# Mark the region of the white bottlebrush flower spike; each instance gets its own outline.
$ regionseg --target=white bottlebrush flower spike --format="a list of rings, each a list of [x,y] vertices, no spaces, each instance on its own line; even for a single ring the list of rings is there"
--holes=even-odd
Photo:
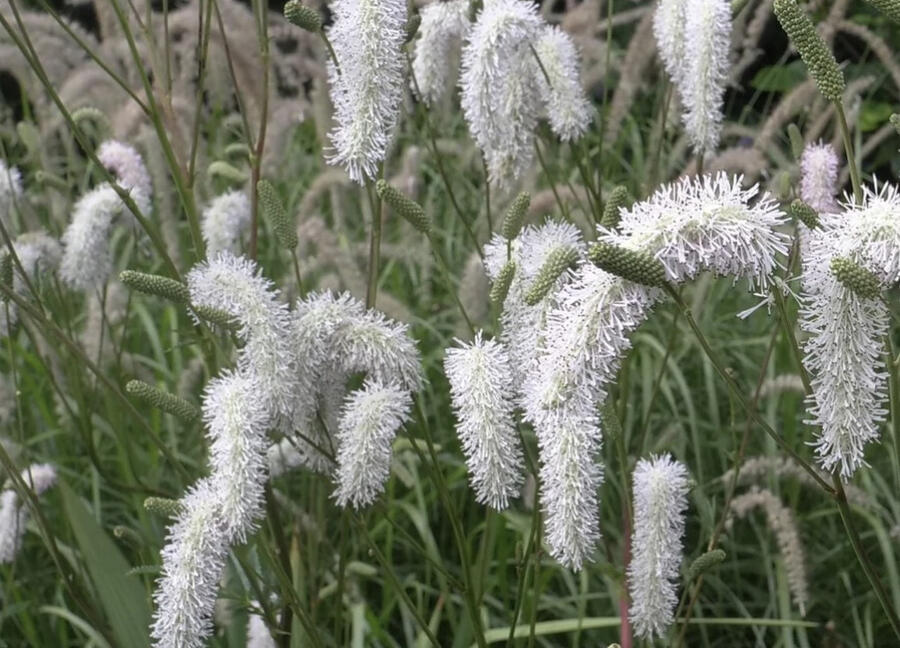
[[[534,132],[541,110],[540,98],[535,77],[537,66],[530,48],[537,40],[542,24],[535,5],[531,1],[515,0],[491,0],[480,12],[463,49],[460,83],[462,109],[472,135],[483,154],[491,182],[499,187],[507,187],[520,177],[530,165],[534,154]]]
[[[329,60],[328,75],[337,126],[329,136],[335,151],[329,159],[330,163],[343,166],[354,181],[361,184],[367,179],[375,179],[378,164],[384,160],[398,120],[405,81],[403,49],[407,16],[407,0],[336,0],[329,5],[335,19],[327,34],[337,54],[340,70]]]
[[[277,645],[268,628],[265,621],[261,615],[252,612],[248,615],[246,648],[277,648]]]
[[[19,200],[23,193],[21,174],[19,170],[15,167],[8,166],[5,161],[0,160],[0,218],[8,230],[11,222],[10,218],[14,204]]]
[[[728,70],[728,57],[730,49],[731,19],[731,3],[727,0],[685,0],[684,73],[681,77],[681,94],[685,109],[684,117],[685,129],[695,150],[710,152],[718,147],[723,117],[724,93]]]
[[[251,260],[224,252],[212,260],[196,265],[186,277],[193,304],[223,310],[231,315],[239,324],[238,336],[247,343],[239,354],[238,364],[242,371],[254,377],[260,388],[259,397],[278,414],[289,416],[296,393],[296,373],[290,341],[290,316],[287,306],[279,300],[279,294],[270,281],[262,276],[258,266]]]
[[[212,258],[224,251],[239,255],[241,238],[248,228],[251,220],[251,207],[249,199],[244,191],[233,190],[220,195],[213,199],[203,212],[201,226],[202,234],[206,247],[207,257]]]
[[[838,192],[838,184],[839,162],[837,154],[830,144],[823,143],[807,144],[801,156],[801,182],[800,193],[802,200],[819,213],[837,213],[839,209],[835,196]]]
[[[524,478],[523,455],[513,417],[514,393],[510,363],[505,350],[501,344],[493,340],[484,341],[479,331],[473,343],[447,350],[444,365],[449,382],[453,408],[457,418],[457,430],[466,458],[471,482],[476,492],[476,500],[497,510],[505,509],[513,498],[519,494]]]
[[[564,142],[577,140],[586,132],[593,118],[593,109],[581,85],[579,60],[577,51],[574,43],[569,35],[556,26],[546,26],[534,47],[542,67],[537,70],[536,78],[549,123],[554,133]]]
[[[633,473],[634,522],[631,563],[628,568],[628,579],[631,604],[629,615],[638,636],[650,639],[654,634],[661,637],[672,622],[678,600],[677,591],[680,564],[683,558],[683,539],[687,504],[688,474],[684,465],[665,455],[648,460],[639,460]]]
[[[337,468],[335,476],[336,488],[333,496],[339,505],[345,507],[349,505],[357,509],[372,503],[383,490],[389,476],[392,452],[392,443],[397,432],[409,416],[412,400],[407,390],[396,384],[385,385],[368,378],[363,386],[348,397],[340,420],[337,435],[338,441]]]
[[[820,227],[810,233],[804,251],[803,302],[800,325],[809,335],[804,347],[804,363],[811,377],[812,394],[809,398],[810,424],[819,428],[815,444],[820,463],[825,470],[839,473],[845,481],[861,466],[865,465],[864,446],[879,437],[879,426],[886,419],[887,377],[884,362],[884,339],[889,327],[889,310],[882,300],[863,297],[839,282],[831,272],[831,261],[837,257],[847,258],[874,273],[886,286],[895,283],[900,277],[900,199],[895,187],[886,184],[879,192],[866,188],[862,205],[848,207],[844,214],[820,214]]]
[[[110,231],[114,221],[121,212],[123,205],[118,195],[110,185],[104,183],[86,194],[75,204],[72,220],[62,236],[64,251],[60,266],[60,276],[63,282],[75,289],[83,291],[96,290],[106,282],[111,271],[112,265],[110,246]]]
[[[97,158],[108,170],[114,174],[119,185],[124,189],[128,191],[143,216],[148,216],[151,209],[152,187],[150,175],[139,152],[131,145],[115,140],[107,140],[101,144],[97,151]]]
[[[21,548],[29,515],[29,506],[20,497],[9,480],[6,485],[6,489],[0,492],[0,564],[13,563]],[[34,464],[22,471],[20,477],[34,494],[39,496],[55,484],[57,476],[55,468],[49,464]]]
[[[62,257],[62,247],[59,241],[53,238],[43,231],[25,232],[18,236],[14,243],[15,252],[24,271],[29,280],[34,281],[37,277],[53,271],[59,267]],[[14,280],[15,291],[23,295],[25,291],[24,281],[18,272],[18,268],[14,266],[16,273]]]
[[[686,19],[685,10],[686,0],[660,0],[654,13],[653,30],[659,54],[663,61],[666,71],[680,92],[682,87],[682,80],[685,70],[685,25]]]
[[[420,10],[421,21],[414,49],[412,70],[416,82],[410,84],[414,91],[418,89],[419,98],[427,105],[431,105],[441,100],[450,88],[451,78],[455,77],[456,70],[453,66],[457,61],[460,54],[462,40],[467,34],[471,26],[468,18],[469,0],[453,0],[449,2],[437,2],[427,5]]]

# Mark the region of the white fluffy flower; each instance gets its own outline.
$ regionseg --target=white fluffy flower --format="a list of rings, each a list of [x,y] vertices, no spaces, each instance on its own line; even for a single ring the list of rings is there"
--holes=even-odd
[[[542,24],[535,5],[531,1],[511,0],[491,0],[480,12],[463,49],[461,79],[461,105],[471,133],[484,156],[490,180],[499,187],[507,187],[520,177],[530,165],[534,154],[534,130],[541,111],[540,98],[535,79],[536,64],[530,48],[537,40]]]
[[[551,129],[564,142],[577,140],[585,133],[593,118],[593,109],[582,88],[580,77],[580,65],[577,51],[574,43],[569,35],[556,26],[546,26],[534,48],[544,69],[538,71],[536,78]]]
[[[838,182],[839,162],[837,154],[831,144],[818,143],[806,145],[801,158],[801,186],[800,191],[802,200],[819,213],[836,213],[840,210],[834,196],[838,193]]]
[[[261,615],[254,613],[248,614],[246,648],[277,648],[277,645],[270,632],[265,621]]]
[[[16,491],[12,489],[12,484],[7,482],[7,489],[0,492],[0,564],[13,563],[21,548],[28,519],[28,505],[21,501]],[[34,464],[22,471],[21,478],[38,497],[55,484],[57,476],[55,468],[49,464]]]
[[[407,0],[336,0],[330,5],[335,19],[328,33],[338,58],[340,70],[329,60],[328,74],[337,125],[330,135],[335,152],[329,159],[330,163],[344,166],[351,178],[360,184],[375,177],[378,164],[384,160],[398,120],[404,85],[404,59],[403,50],[407,12]]]
[[[349,505],[358,509],[371,503],[384,489],[390,470],[393,440],[397,432],[409,416],[412,400],[407,390],[396,384],[384,385],[373,379],[367,379],[362,388],[353,392],[347,399],[339,424],[338,441],[337,469],[335,474],[336,488],[333,496],[341,507]]]
[[[251,207],[249,199],[244,191],[233,190],[220,195],[213,199],[203,212],[201,225],[202,235],[206,245],[207,257],[212,258],[224,251],[239,254],[241,237],[248,228],[251,220]]]
[[[681,91],[682,79],[685,69],[685,25],[686,19],[685,10],[686,0],[660,0],[654,14],[653,29],[658,51],[663,61],[666,70],[676,87]]]
[[[22,181],[20,171],[15,167],[10,167],[2,160],[0,160],[0,219],[9,230],[10,218],[14,204],[19,199],[22,194]]]
[[[122,203],[118,195],[110,185],[102,184],[80,198],[74,207],[73,217],[62,238],[64,250],[60,266],[60,276],[63,281],[74,289],[84,291],[97,289],[105,283],[111,271],[110,230],[114,220],[122,211]]]
[[[514,393],[510,363],[504,347],[495,340],[484,341],[479,331],[473,343],[446,350],[444,365],[450,385],[452,405],[457,418],[457,431],[466,457],[472,485],[476,492],[476,500],[498,510],[506,509],[511,498],[517,497],[523,482],[523,455],[513,417]]]
[[[59,242],[41,230],[24,233],[18,236],[13,246],[22,268],[29,280],[33,281],[40,275],[54,271],[59,267],[62,256],[62,247]],[[14,283],[15,291],[23,295],[25,291],[24,281],[14,264],[16,272]]]
[[[438,102],[446,95],[450,85],[451,72],[455,71],[452,67],[459,56],[462,40],[467,34],[471,26],[468,18],[469,0],[453,0],[449,2],[437,2],[425,6],[420,10],[421,21],[414,49],[412,71],[415,78],[415,84],[410,83],[414,91],[417,87],[422,101],[428,105]]]
[[[200,480],[181,501],[181,511],[168,532],[165,545],[161,554],[162,562],[161,573],[154,596],[156,609],[151,630],[155,648],[202,648],[213,630],[212,615],[229,548],[228,538],[220,519],[221,511],[218,493],[212,480]]]
[[[648,638],[655,634],[661,637],[672,622],[678,600],[676,592],[683,552],[682,540],[685,528],[685,514],[687,506],[688,474],[684,465],[665,455],[649,460],[639,460],[633,473],[634,513],[634,525],[632,541],[632,556],[628,571],[629,590],[631,598],[630,618],[638,636]]]
[[[104,166],[115,175],[118,183],[122,188],[129,192],[142,215],[147,216],[151,210],[152,186],[150,176],[141,156],[135,148],[125,143],[115,140],[107,140],[101,144],[97,152],[97,158]]]
[[[261,275],[259,268],[253,261],[224,252],[212,260],[195,266],[186,277],[192,304],[223,310],[236,319],[239,324],[238,337],[247,342],[240,353],[238,364],[242,371],[254,377],[260,388],[259,398],[265,401],[264,407],[285,416],[290,414],[297,387],[293,350],[290,345],[290,314],[286,305],[279,301],[279,294],[270,281]]]
[[[723,116],[723,101],[728,69],[728,57],[730,49],[731,17],[731,3],[727,0],[685,0],[684,74],[681,78],[681,93],[685,108],[684,120],[686,131],[695,150],[711,152],[718,147]]]

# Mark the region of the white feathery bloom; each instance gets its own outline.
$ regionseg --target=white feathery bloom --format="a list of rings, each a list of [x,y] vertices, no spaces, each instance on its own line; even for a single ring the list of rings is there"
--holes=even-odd
[[[203,212],[201,226],[202,235],[205,243],[207,256],[212,258],[224,251],[239,255],[241,238],[248,228],[251,220],[251,207],[249,199],[244,191],[232,190],[220,195],[213,199]]]
[[[16,167],[9,166],[2,160],[0,160],[0,219],[9,230],[10,218],[14,204],[19,200],[23,192],[21,173]]]
[[[139,152],[131,145],[115,140],[107,140],[101,144],[97,152],[97,157],[101,164],[116,176],[117,183],[129,193],[143,216],[149,215],[151,208],[152,187],[150,175]]]
[[[631,598],[630,617],[637,635],[646,638],[656,635],[662,637],[673,620],[676,606],[680,564],[683,558],[682,540],[685,528],[685,513],[687,508],[688,474],[685,466],[667,455],[639,461],[633,473],[634,521],[631,562],[628,568],[629,591]]]
[[[801,156],[801,185],[800,192],[802,200],[819,213],[837,213],[839,209],[835,196],[838,192],[838,184],[839,162],[837,154],[831,144],[821,143],[807,144]]]
[[[337,126],[329,136],[336,152],[328,158],[329,163],[343,166],[353,180],[360,184],[376,176],[378,164],[384,160],[398,120],[404,85],[404,58],[403,50],[407,12],[407,0],[334,0],[330,6],[335,20],[327,33],[339,60],[340,70],[330,60],[328,64],[328,75]]]
[[[301,466],[308,465],[309,460],[305,453],[298,448],[298,441],[287,437],[269,446],[266,453],[268,474],[270,479],[274,479]]]
[[[123,205],[118,195],[110,185],[102,184],[80,198],[75,204],[72,220],[62,236],[64,250],[60,266],[60,276],[63,282],[75,289],[85,291],[97,289],[105,283],[111,271],[112,263],[110,247],[110,230],[114,220],[121,212]]]
[[[13,563],[21,548],[29,515],[28,505],[21,501],[16,491],[12,489],[12,485],[8,480],[7,489],[0,492],[0,564]],[[33,464],[21,472],[21,478],[38,497],[55,484],[57,476],[55,468],[49,464]]]
[[[510,363],[504,347],[495,340],[484,341],[480,330],[471,344],[460,343],[462,347],[447,349],[444,364],[446,374],[450,384],[451,401],[457,418],[457,431],[466,459],[472,485],[476,492],[476,500],[497,510],[506,509],[510,500],[517,496],[524,480],[523,454],[513,417],[514,405],[514,393]]]
[[[161,553],[162,562],[161,573],[154,596],[156,607],[151,632],[155,648],[202,648],[213,631],[212,615],[229,548],[226,532],[220,520],[221,510],[219,497],[212,480],[200,480],[180,501],[181,511],[167,533],[166,543]]]
[[[680,93],[685,69],[685,25],[686,19],[685,10],[686,0],[660,0],[654,13],[653,30],[659,54],[663,61],[665,69]]]
[[[293,406],[292,402],[296,395],[296,375],[293,350],[290,343],[291,316],[285,303],[279,302],[279,294],[269,279],[263,277],[256,263],[243,257],[236,257],[227,252],[222,252],[215,259],[196,265],[187,276],[187,282],[193,304],[223,310],[236,319],[239,324],[238,337],[246,342],[239,355],[238,364],[241,371],[253,376],[260,388],[259,397],[265,401],[263,407],[280,415],[288,416]]]
[[[504,189],[517,180],[531,164],[533,158],[534,134],[541,108],[535,73],[539,72],[530,47],[536,42],[543,23],[533,2],[517,0],[491,0],[480,12],[463,49],[460,80],[462,109],[472,135],[483,154],[491,183]]]
[[[538,69],[536,78],[551,129],[564,142],[577,140],[586,132],[593,118],[593,109],[583,89],[580,78],[580,64],[577,50],[570,36],[557,26],[546,26],[536,44],[535,49],[543,69]]]
[[[272,636],[262,616],[252,612],[248,615],[247,630],[246,648],[277,648],[277,645]]]
[[[431,105],[441,100],[446,95],[450,85],[451,73],[456,71],[451,68],[458,58],[463,38],[467,35],[471,25],[468,18],[469,0],[453,0],[449,2],[438,2],[427,5],[420,10],[421,21],[414,49],[412,67],[415,83],[410,84],[414,91],[418,89],[419,98],[427,105]]]
[[[42,230],[24,233],[18,236],[13,245],[15,251],[19,261],[28,279],[33,281],[40,275],[54,271],[59,267],[62,257],[62,247],[59,241],[52,237]],[[25,288],[23,279],[18,272],[18,268],[14,265],[16,272],[14,279],[14,286],[17,293],[24,294]]]
[[[684,74],[681,78],[681,93],[685,108],[684,117],[685,129],[695,150],[710,152],[718,147],[723,117],[723,105],[725,88],[728,72],[728,57],[730,49],[731,19],[731,3],[727,0],[685,0]]]
[[[248,533],[253,531],[263,509],[264,488],[267,477],[267,426],[270,416],[259,396],[259,388],[252,377],[234,372],[225,372],[206,386],[203,402],[203,414],[210,446],[211,482],[215,489],[220,507],[220,520],[230,542],[244,542]]]
[[[341,507],[349,505],[357,509],[370,504],[383,490],[389,476],[393,441],[398,430],[409,417],[412,400],[407,390],[396,383],[385,385],[369,377],[360,389],[356,390],[347,398],[337,434],[338,443],[337,466],[335,474],[336,488],[333,496]]]

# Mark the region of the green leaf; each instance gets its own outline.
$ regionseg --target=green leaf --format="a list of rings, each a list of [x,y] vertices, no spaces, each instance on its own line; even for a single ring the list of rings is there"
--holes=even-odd
[[[118,643],[123,648],[149,648],[149,635],[150,611],[145,591],[139,581],[127,575],[131,567],[117,547],[96,521],[84,504],[68,487],[64,482],[60,486],[67,515],[87,569]]]
[[[750,84],[754,88],[761,91],[778,92],[788,92],[807,79],[806,67],[800,59],[787,65],[777,65],[761,68],[756,74]]]

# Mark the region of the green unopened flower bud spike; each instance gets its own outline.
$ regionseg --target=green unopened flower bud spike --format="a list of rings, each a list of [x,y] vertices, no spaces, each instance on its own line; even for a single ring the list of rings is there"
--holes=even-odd
[[[868,299],[875,299],[879,297],[883,286],[881,281],[875,274],[849,259],[844,257],[836,257],[831,262],[830,266],[832,273],[839,282],[861,297]]]
[[[563,273],[578,262],[578,251],[571,247],[561,247],[553,250],[547,257],[537,274],[525,298],[525,304],[532,306],[538,304],[549,292]]]
[[[505,301],[512,281],[515,275],[516,269],[516,265],[515,261],[509,260],[501,269],[490,291],[490,298],[491,302],[501,308]]]
[[[799,199],[795,199],[790,206],[790,212],[792,216],[801,222],[810,229],[814,229],[818,227],[819,223],[819,217],[817,212],[810,205]]]
[[[159,497],[147,497],[144,502],[144,508],[149,512],[168,517],[173,517],[179,514],[182,509],[182,505],[179,501],[167,498]]]
[[[687,578],[687,582],[690,583],[710,569],[723,562],[726,557],[726,553],[721,548],[706,552],[693,561],[688,570]]]
[[[866,2],[888,17],[891,21],[897,24],[900,24],[900,0],[866,0]]]
[[[294,25],[312,33],[316,33],[320,31],[322,27],[322,20],[320,14],[315,9],[306,6],[297,0],[289,0],[284,7],[284,18]]]
[[[619,210],[626,205],[628,198],[628,194],[627,189],[623,186],[619,185],[613,189],[604,207],[600,225],[608,229],[614,229],[618,226],[620,218]]]
[[[822,95],[831,102],[840,103],[845,86],[844,77],[838,66],[835,58],[825,42],[818,34],[810,18],[795,0],[774,0],[774,11],[779,22],[803,60]]]
[[[420,205],[395,188],[390,185],[383,179],[379,179],[375,185],[378,196],[398,214],[406,220],[419,231],[427,235],[431,233],[431,222],[424,210]]]
[[[129,288],[145,294],[162,297],[179,304],[185,305],[189,303],[189,292],[187,286],[180,282],[166,277],[129,270],[121,272],[119,278],[122,283]]]
[[[249,178],[248,174],[225,161],[221,160],[213,161],[209,166],[207,173],[212,178],[219,177],[223,178],[233,185],[243,185]]]
[[[605,271],[636,283],[652,287],[663,287],[667,281],[665,269],[661,262],[648,254],[628,249],[604,242],[600,242],[591,246],[587,258],[594,264]]]
[[[200,319],[229,331],[233,331],[238,329],[240,325],[232,315],[226,311],[202,305],[191,305],[192,312]]]
[[[267,180],[260,180],[257,184],[257,191],[260,205],[264,216],[271,225],[280,246],[291,251],[298,246],[298,240],[294,225],[287,213],[273,185]]]
[[[137,380],[133,380],[126,384],[126,391],[130,394],[156,408],[169,413],[186,422],[191,422],[200,417],[200,410],[184,399],[147,383]]]
[[[530,204],[531,198],[529,193],[521,191],[511,203],[506,212],[501,228],[501,234],[508,240],[512,240],[517,236],[522,226]]]
[[[792,154],[797,161],[801,160],[805,147],[806,147],[804,139],[799,129],[796,124],[792,123],[788,126],[787,130],[791,146]]]

